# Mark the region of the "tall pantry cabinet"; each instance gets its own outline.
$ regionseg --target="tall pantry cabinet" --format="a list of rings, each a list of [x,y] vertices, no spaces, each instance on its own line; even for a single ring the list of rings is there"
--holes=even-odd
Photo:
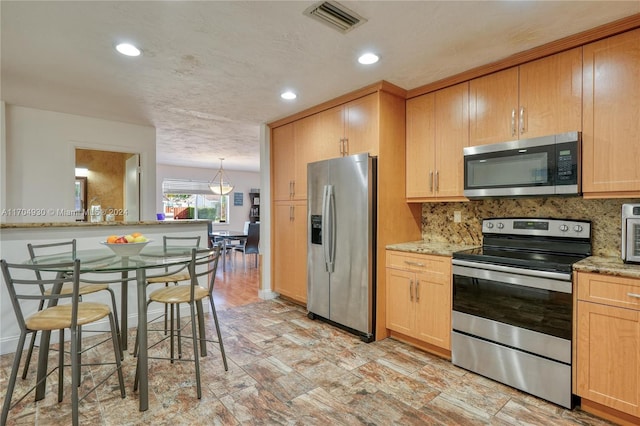
[[[274,291],[295,301],[306,304],[306,285],[308,220],[305,190],[300,189],[303,178],[306,187],[306,165],[310,162],[365,152],[378,158],[377,226],[376,309],[376,341],[387,337],[386,318],[385,245],[421,238],[421,205],[408,205],[405,201],[405,90],[383,81],[335,99],[281,120],[269,124],[271,131],[271,161],[273,197],[272,204],[272,284]]]

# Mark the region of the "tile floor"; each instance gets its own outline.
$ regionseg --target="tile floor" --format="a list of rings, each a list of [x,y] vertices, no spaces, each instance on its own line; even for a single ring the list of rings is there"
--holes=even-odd
[[[128,396],[121,400],[114,375],[80,403],[80,423],[88,425],[245,425],[579,425],[607,425],[611,424],[577,409],[569,411],[456,367],[449,362],[390,339],[368,344],[349,334],[321,322],[308,320],[305,309],[282,299],[220,309],[219,314],[230,369],[225,373],[216,344],[209,344],[209,356],[201,360],[203,395],[201,401],[196,398],[193,364],[188,362],[171,364],[167,361],[150,361],[150,410],[139,413],[137,393],[132,391],[136,360],[127,353],[123,366]],[[47,398],[35,404],[31,395],[10,412],[8,425],[70,425],[70,407],[67,390],[63,403],[57,404],[55,375],[49,380]],[[100,379],[105,367],[93,367],[83,370],[83,391]],[[13,356],[0,356],[0,389],[5,389]],[[104,356],[111,359],[113,353],[108,344],[90,351],[84,359],[97,361]],[[20,389],[32,384],[35,373],[32,369],[27,380],[17,379]],[[135,330],[130,330],[130,343],[134,340]],[[185,343],[185,355],[191,352]]]

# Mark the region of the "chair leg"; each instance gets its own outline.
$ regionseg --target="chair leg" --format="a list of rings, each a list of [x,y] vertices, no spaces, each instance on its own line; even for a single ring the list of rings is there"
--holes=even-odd
[[[26,379],[28,372],[33,351],[35,344],[36,334],[38,333],[34,332],[33,332],[31,336],[31,338],[28,351],[26,358],[22,376],[22,380]],[[39,304],[38,311],[41,311],[44,307],[44,299],[42,299]]]
[[[64,382],[63,378],[64,364],[64,328],[59,331],[59,352],[58,375],[58,403],[62,402],[63,398],[63,390]]]
[[[11,401],[17,377],[18,371],[20,367],[20,362],[26,337],[26,332],[21,332],[19,339],[18,344],[14,358],[13,364],[7,387],[3,405],[2,412],[0,418],[0,424],[5,425],[7,421],[9,411],[11,407]]]
[[[77,361],[79,366],[82,365],[81,341],[82,337],[82,330],[81,326],[77,326],[77,340],[78,348],[76,352],[72,352],[73,355],[73,353],[77,353]],[[80,377],[78,377],[78,387],[80,384]]]
[[[176,303],[175,307],[176,311],[176,326],[177,330],[178,348],[178,359],[182,359],[181,342],[181,322],[180,305]]]
[[[174,363],[174,322],[174,309],[175,309],[173,304],[171,304],[170,307],[170,314],[171,312],[170,321],[170,355],[171,363]]]
[[[118,338],[122,340],[122,331],[121,331],[118,319],[118,315],[116,303],[115,295],[114,291],[110,288],[107,288],[107,291],[110,293],[112,305],[112,311],[114,315],[115,321],[115,331],[118,337]],[[124,355],[122,347],[119,344],[120,352],[120,359],[124,361]]]
[[[77,330],[72,327],[71,330],[71,354],[72,384],[71,388],[72,396],[72,422],[73,426],[79,426],[78,411],[78,391],[80,374],[78,342],[78,335]]]
[[[228,371],[228,366],[226,356],[224,349],[221,333],[217,316],[214,303],[212,295],[209,298],[212,313],[217,334],[218,338],[218,341],[222,356],[225,369],[225,371]]]
[[[190,303],[191,323],[193,343],[195,369],[197,389],[197,398],[201,399],[202,394],[201,387],[200,368],[199,363],[198,337],[197,333],[196,328],[195,307],[193,303]]]
[[[33,353],[34,345],[35,347],[36,332],[32,333],[28,351],[27,353],[25,362],[22,375],[22,380],[26,379],[27,376],[31,358]]]
[[[196,303],[198,324],[200,343],[200,354],[203,358],[207,356],[206,343],[206,335],[204,319],[204,313],[203,309],[202,300],[199,300],[194,303]]]
[[[109,314],[109,319],[111,327],[112,340],[114,349],[114,354],[116,362],[117,372],[119,383],[121,395],[122,399],[126,397],[123,375],[121,365],[121,361],[120,357],[122,353],[120,346],[120,337],[118,336],[116,322],[115,318],[118,318],[112,313]]]

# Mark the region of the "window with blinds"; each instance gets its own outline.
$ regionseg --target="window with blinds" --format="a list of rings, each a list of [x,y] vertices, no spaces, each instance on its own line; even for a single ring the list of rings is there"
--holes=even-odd
[[[214,222],[226,222],[229,215],[229,197],[226,195],[216,195],[210,189],[207,182],[191,180],[168,179],[164,179],[162,183],[162,192],[165,217],[168,219],[208,219]]]

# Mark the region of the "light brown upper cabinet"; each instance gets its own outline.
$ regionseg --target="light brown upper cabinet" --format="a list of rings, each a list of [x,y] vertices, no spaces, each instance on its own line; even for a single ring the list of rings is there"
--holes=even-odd
[[[469,138],[469,146],[488,144],[581,130],[582,70],[582,47],[567,51],[475,79],[470,81],[469,102],[470,125]]]
[[[306,200],[307,185],[306,181],[307,173],[307,164],[313,154],[310,143],[300,136],[306,131],[305,126],[312,123],[308,121],[291,123],[272,129],[272,149],[273,165],[272,169],[273,179],[273,193],[274,201],[295,200]]]
[[[640,195],[640,169],[639,165],[640,153],[640,29],[589,44],[584,46],[584,89],[583,112],[584,116],[583,139],[583,192],[585,198],[636,197]]]
[[[441,201],[455,201],[466,200],[463,196],[464,171],[463,164],[463,148],[469,145],[468,130],[469,123],[468,108],[468,81],[450,87],[407,100],[406,107],[406,195],[408,202]]]
[[[314,144],[318,159],[327,159],[367,152],[374,156],[378,155],[378,94],[371,94],[341,105],[315,114],[316,120],[320,123]]]

